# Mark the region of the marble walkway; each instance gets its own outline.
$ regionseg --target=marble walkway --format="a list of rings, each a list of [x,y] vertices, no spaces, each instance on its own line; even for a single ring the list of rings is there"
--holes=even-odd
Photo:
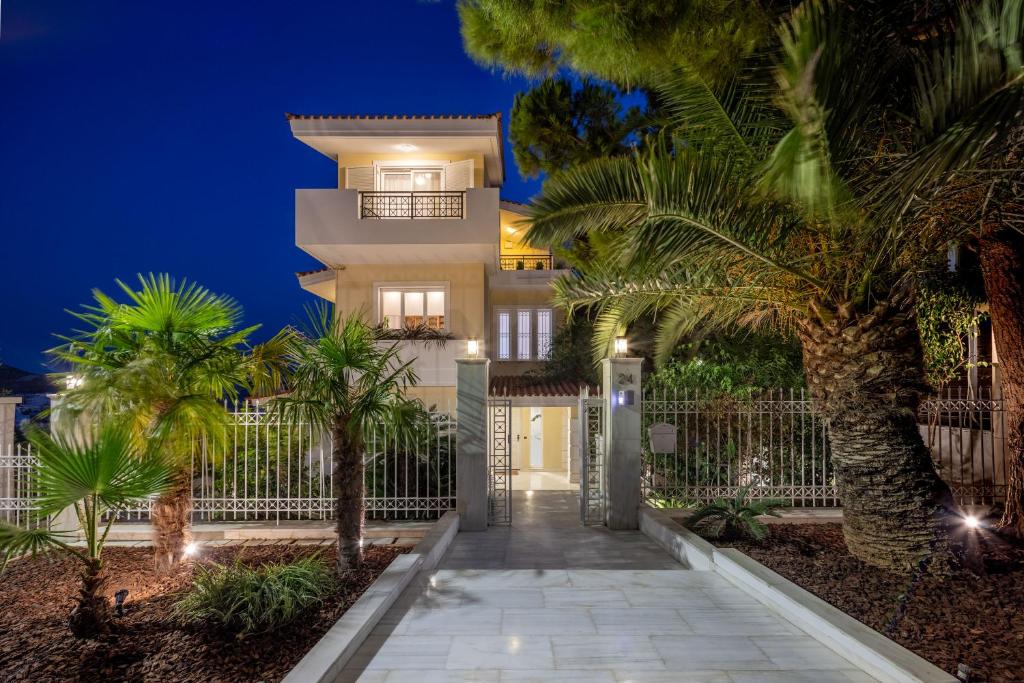
[[[577,520],[576,495],[562,490],[515,494],[512,528],[494,528],[482,533],[459,533],[437,570],[420,576],[388,613],[353,658],[339,680],[372,682],[509,681],[540,681],[728,683],[864,683],[875,680],[714,573],[686,570],[643,534],[582,527]]]

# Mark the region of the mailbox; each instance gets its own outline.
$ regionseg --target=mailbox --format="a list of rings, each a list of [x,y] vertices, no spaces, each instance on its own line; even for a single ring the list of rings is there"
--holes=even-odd
[[[673,454],[676,452],[677,440],[677,429],[674,425],[666,423],[655,423],[648,428],[650,451],[655,454]]]

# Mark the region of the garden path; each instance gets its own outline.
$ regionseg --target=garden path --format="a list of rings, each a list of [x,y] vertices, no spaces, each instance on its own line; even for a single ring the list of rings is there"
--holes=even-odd
[[[864,683],[875,680],[713,572],[686,570],[641,532],[612,532],[602,527],[580,527],[575,493],[562,491],[515,492],[513,527],[458,535],[436,571],[423,573],[385,616],[352,659],[338,680],[380,683],[454,681],[548,681],[552,680],[711,683]]]

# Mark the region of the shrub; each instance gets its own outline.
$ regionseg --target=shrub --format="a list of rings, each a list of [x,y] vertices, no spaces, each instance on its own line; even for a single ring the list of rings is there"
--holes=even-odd
[[[710,538],[729,540],[745,536],[755,540],[762,540],[768,535],[767,527],[756,518],[762,515],[779,516],[775,509],[785,505],[784,501],[770,499],[746,501],[751,487],[748,485],[741,488],[734,499],[720,498],[699,508],[688,520],[688,526],[701,535]]]
[[[174,608],[177,616],[187,622],[202,622],[224,628],[241,638],[250,634],[272,631],[290,622],[312,606],[321,603],[331,592],[334,586],[333,573],[318,554],[290,563],[279,563],[250,567],[236,561],[232,566],[216,565],[208,568],[199,565],[191,590]]]

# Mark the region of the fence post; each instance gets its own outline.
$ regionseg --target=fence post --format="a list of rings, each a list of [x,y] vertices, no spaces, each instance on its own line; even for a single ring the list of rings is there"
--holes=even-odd
[[[456,398],[457,431],[456,448],[456,509],[460,516],[460,529],[467,531],[485,531],[487,527],[488,495],[487,476],[489,363],[488,359],[469,358],[457,359]]]
[[[50,414],[50,433],[55,436],[62,430],[66,430],[72,433],[79,431],[81,436],[81,431],[85,418],[79,417],[73,420],[61,409],[62,395],[58,394],[47,394],[51,404]],[[80,523],[72,506],[51,517],[49,525],[51,530],[65,532],[80,532]]]
[[[5,465],[0,468],[0,498],[7,499],[13,502],[16,496],[15,485],[15,459],[14,442],[16,423],[16,406],[22,402],[22,397],[6,396],[0,396],[0,460],[10,458],[10,466]]]
[[[603,385],[602,389],[605,402],[603,435],[605,464],[603,468],[606,497],[606,524],[609,529],[618,530],[639,529],[639,508],[641,501],[641,370],[642,358],[605,358],[602,362]]]

